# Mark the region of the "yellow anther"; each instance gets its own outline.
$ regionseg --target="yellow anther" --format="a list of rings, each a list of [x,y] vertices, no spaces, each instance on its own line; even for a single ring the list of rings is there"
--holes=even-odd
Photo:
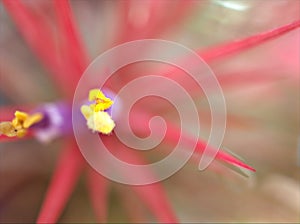
[[[17,135],[16,136],[20,138],[24,137],[26,135],[27,131],[26,129],[21,129],[17,131]]]
[[[81,107],[81,112],[84,116],[86,119],[87,120],[93,115],[93,111],[90,106],[84,105],[82,106]]]
[[[111,99],[106,97],[101,90],[97,89],[91,89],[89,93],[89,101],[95,101],[95,106],[94,108],[95,112],[102,111],[108,109],[112,106],[113,102]]]
[[[89,101],[95,101],[97,99],[105,99],[106,97],[102,92],[101,90],[97,89],[93,89],[89,91]]]
[[[14,127],[11,122],[1,122],[0,125],[0,134],[3,134],[9,137],[13,137],[17,135],[17,131]]]
[[[30,116],[25,120],[24,119],[23,127],[26,129],[30,127],[34,124],[38,123],[39,122],[43,119],[43,115],[41,113],[38,113],[34,114]]]
[[[17,118],[14,118],[11,123],[13,123],[11,124],[15,127],[13,128],[20,129],[22,128],[22,126],[23,121],[21,122],[22,121]]]
[[[112,103],[112,101],[108,102],[105,102],[97,103],[94,108],[95,113],[96,112],[101,111],[103,111],[111,107]]]
[[[19,137],[23,137],[27,134],[27,129],[31,127],[32,125],[37,123],[41,121],[43,119],[43,115],[40,113],[36,113],[32,115],[30,115],[24,112],[16,111],[15,114],[15,118],[10,122],[1,122],[0,125],[0,134],[4,134],[8,137],[12,137],[16,136]]]
[[[110,134],[114,128],[115,127],[115,123],[114,122],[108,113],[103,110],[110,108],[113,103],[113,101],[105,96],[99,89],[92,89],[89,93],[89,101],[95,101],[95,103],[90,105],[83,105],[81,108],[81,112],[87,121],[87,124],[88,128],[95,132],[99,132],[105,134]]]
[[[92,116],[87,120],[87,124],[90,129],[94,131],[101,132],[99,133],[107,134],[111,133],[115,126],[115,123],[107,112],[100,111],[98,112],[94,112]]]
[[[28,114],[24,112],[16,111],[14,115],[16,116],[14,117],[21,121],[25,121],[28,117]]]

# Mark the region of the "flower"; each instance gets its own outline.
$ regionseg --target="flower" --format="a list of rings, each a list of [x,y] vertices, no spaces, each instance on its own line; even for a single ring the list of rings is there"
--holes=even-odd
[[[8,137],[16,137],[14,136],[20,137],[24,137],[26,134],[28,129],[33,125],[40,122],[43,118],[43,115],[40,113],[36,113],[32,115],[30,115],[24,112],[16,111],[15,114],[15,118],[10,122],[1,122],[0,125],[0,134],[4,134]]]
[[[99,89],[94,89],[89,91],[89,101],[95,101],[95,103],[88,106],[84,104],[81,108],[81,112],[84,116],[87,121],[87,125],[91,130],[99,132],[103,134],[110,134],[114,128],[115,127],[115,123],[114,122],[110,116],[105,110],[109,109],[112,105],[113,101],[105,96]]]
[[[36,107],[31,107],[29,111],[40,111],[31,115],[16,112],[16,122],[2,123],[2,133],[9,136],[14,127],[23,135],[26,129],[31,129],[34,135],[43,142],[51,142],[54,138],[63,136],[67,145],[62,151],[37,220],[38,223],[48,223],[57,222],[83,169],[87,169],[90,195],[99,221],[106,222],[106,206],[108,180],[104,178],[89,167],[83,159],[69,128],[65,128],[71,124],[70,103],[78,82],[89,61],[87,54],[79,35],[74,20],[71,8],[68,1],[57,1],[45,3],[39,3],[36,7],[25,2],[4,0],[5,8],[18,27],[27,42],[42,62],[48,69],[62,92],[62,97],[66,102],[61,103],[55,102],[51,104],[42,104]],[[117,40],[118,43],[130,40],[157,36],[172,25],[184,18],[191,8],[192,2],[180,2],[172,12],[173,16],[165,20],[162,16],[169,13],[169,9],[163,1],[154,1],[149,4],[147,13],[141,13],[138,6],[132,6],[130,1],[119,2],[122,6],[122,12],[126,18]],[[268,31],[238,41],[227,43],[205,51],[201,50],[196,52],[207,61],[212,61],[223,56],[239,52],[279,36],[300,26],[299,20]],[[87,121],[87,127],[92,130],[105,134],[110,134],[115,126],[115,122],[106,110],[113,106],[113,101],[108,98],[99,90],[92,90],[89,95],[89,101],[95,101],[94,104],[81,106],[81,111]],[[159,222],[167,222],[172,223],[178,221],[159,183],[143,186],[132,186],[131,188],[151,211]],[[144,158],[132,151],[124,152],[127,147],[123,148],[118,143],[115,135],[101,136],[102,140],[112,147],[119,147],[123,149],[115,153],[137,163],[145,164]],[[194,139],[186,134],[182,135],[176,126],[169,122],[167,124],[166,141],[172,144],[182,136],[187,146],[191,145]],[[231,164],[254,171],[253,168],[228,153],[221,151],[217,154],[217,158]],[[134,113],[135,125],[135,130],[144,135],[146,131],[142,125],[152,114],[142,110]],[[177,69],[162,74],[178,81],[181,77]],[[207,144],[202,140],[197,140],[196,153],[200,155]],[[51,25],[57,27],[58,33],[53,32]],[[49,10],[49,14],[42,13]],[[56,51],[58,44],[60,51]],[[57,34],[58,41],[54,38]],[[1,136],[2,140],[7,138]]]

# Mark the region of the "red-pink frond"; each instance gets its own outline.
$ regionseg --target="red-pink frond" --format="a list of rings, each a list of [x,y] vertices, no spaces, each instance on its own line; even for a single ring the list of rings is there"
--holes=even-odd
[[[108,205],[108,186],[109,184],[107,179],[101,175],[91,168],[89,166],[88,171],[87,181],[89,192],[90,197],[97,219],[97,221],[101,223],[107,223]]]
[[[32,49],[42,61],[46,67],[50,70],[51,74],[54,76],[54,80],[58,82],[62,88],[62,90],[66,89],[64,80],[63,73],[56,52],[57,46],[54,40],[53,34],[47,25],[48,25],[44,18],[39,16],[32,11],[32,9],[27,6],[19,0],[12,1],[8,0],[4,0],[3,3],[9,14],[11,16],[22,35]]]
[[[159,1],[152,1],[146,0],[142,2],[140,1],[129,0],[127,1],[119,1],[119,22],[120,20],[116,43],[119,44],[125,42],[143,38],[145,38],[146,33],[148,28],[150,28],[150,24],[155,20],[155,16],[154,16],[156,5],[159,5]]]
[[[119,8],[119,18],[120,24],[119,31],[117,39],[117,44],[138,39],[151,38],[158,38],[160,34],[172,28],[185,18],[192,7],[194,2],[189,0],[183,1],[175,1],[171,2],[162,0],[150,1],[149,0],[141,1],[127,0],[129,1],[120,1]]]
[[[187,146],[195,144],[194,143],[194,139],[184,133],[181,133],[179,129],[172,125],[172,124],[168,123],[168,127],[165,138],[166,140],[172,142],[170,143],[178,142],[179,138],[181,137],[184,142]],[[217,155],[216,153],[216,158],[222,161],[250,170],[255,172],[255,169],[241,161],[234,157],[220,150],[219,149]],[[217,150],[214,149],[210,146],[204,141],[200,139],[198,139],[196,144],[195,153],[202,154],[205,149],[206,148],[212,152]]]
[[[266,42],[266,41],[274,39],[279,37],[290,31],[297,29],[300,25],[300,20],[293,22],[268,31],[251,36],[244,39],[227,43],[222,44],[218,46],[204,50],[205,49],[200,49],[195,52],[207,62],[210,62],[217,59],[220,59],[225,56],[240,52],[259,45]],[[172,67],[170,68],[164,69],[160,72],[161,76],[168,77],[177,80],[182,80],[182,70],[176,67]],[[197,66],[190,63],[189,58],[182,58],[180,63],[192,66]]]
[[[170,207],[164,192],[160,183],[156,183],[147,185],[139,186],[132,186],[132,187],[141,199],[149,208],[155,216],[160,223],[178,223],[177,219]]]
[[[138,186],[131,186],[137,194],[141,200],[150,210],[154,215],[156,218],[158,222],[165,223],[177,223],[177,219],[169,203],[161,184],[159,183],[155,183],[153,184]],[[136,154],[132,149],[127,149],[129,150],[124,151],[130,159],[135,161],[135,163],[140,164],[146,164],[146,163],[140,155]],[[149,175],[151,175],[151,170],[149,170]]]
[[[174,144],[178,142],[180,138],[187,149],[188,150],[193,150],[194,148],[195,138],[191,137],[185,133],[181,132],[181,130],[174,125],[169,122],[166,122],[167,128],[164,140],[169,143]],[[136,111],[132,112],[134,113],[132,117],[134,117],[135,121],[132,125],[133,130],[134,130],[141,133],[145,133],[146,130],[144,125],[148,122],[151,115],[148,114],[142,111]],[[245,168],[246,169],[253,171],[255,171],[255,169],[234,157],[226,153],[219,150],[217,154],[216,155],[216,159],[226,162],[230,164]],[[207,146],[207,150],[216,151],[204,141],[200,139],[197,139],[196,147],[194,153],[201,154]]]
[[[67,75],[72,75],[69,77],[78,81],[88,64],[87,54],[85,51],[83,43],[79,35],[79,31],[76,25],[69,1],[67,0],[55,0],[55,8],[57,16],[59,26],[59,30],[61,31],[63,42],[65,49],[68,54],[67,57],[71,58],[71,62],[70,66],[76,67],[75,74],[64,74]]]
[[[84,161],[74,141],[72,140],[67,147],[63,150],[61,154],[57,165],[53,175],[48,189],[40,211],[38,216],[37,223],[53,223],[57,222],[71,194],[78,179],[82,169],[83,169]]]
[[[256,46],[274,38],[278,37],[288,32],[300,27],[300,20],[298,20],[293,22],[276,28],[271,30],[254,35],[241,40],[236,41],[223,44],[206,50],[198,50],[197,52],[205,61],[209,62],[213,60],[218,59],[224,56],[242,51],[252,47]]]
[[[144,204],[146,205],[156,218],[158,222],[163,223],[177,223],[177,219],[169,203],[161,184],[159,182],[154,184],[139,186],[130,186],[136,193]],[[116,155],[124,161],[130,161],[131,164],[147,164],[143,157],[133,150],[123,145],[117,141],[115,136],[103,136],[102,139],[109,149],[113,151],[115,155]],[[134,180],[138,178],[142,178],[146,176],[153,177],[155,174],[149,169],[145,171],[135,172],[136,173],[129,172],[125,170],[120,170],[120,175],[124,176],[130,180]]]
[[[122,207],[126,210],[126,215],[131,223],[141,223],[145,222],[145,218],[148,214],[147,213],[147,208],[143,206],[140,206],[141,202],[136,194],[130,188],[131,186],[122,185],[122,186],[116,188],[117,191],[120,199],[120,203],[122,203]]]
[[[163,1],[168,5],[163,5],[165,6],[161,8],[164,10],[160,13],[161,18],[159,22],[159,25],[154,26],[149,36],[150,38],[155,37],[156,37],[160,34],[173,28],[174,27],[178,26],[189,14],[192,10],[196,2],[191,0],[187,0],[183,1],[180,0],[176,2],[171,2]],[[170,6],[172,6],[175,5],[172,9],[173,10],[170,10]]]

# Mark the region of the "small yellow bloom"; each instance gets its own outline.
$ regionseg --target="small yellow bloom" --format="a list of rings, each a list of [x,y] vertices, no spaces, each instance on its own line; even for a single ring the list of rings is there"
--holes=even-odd
[[[32,115],[30,115],[24,112],[16,111],[15,114],[15,118],[10,122],[1,122],[0,125],[0,134],[4,134],[8,137],[15,137],[15,136],[19,137],[23,137],[27,134],[27,129],[31,127],[32,125],[37,123],[41,121],[43,119],[43,115],[40,113],[36,113]]]
[[[112,106],[113,102],[112,100],[108,98],[98,89],[92,89],[89,93],[89,101],[95,101],[95,103],[88,106],[89,105],[83,105],[81,108],[81,112],[87,121],[87,124],[88,128],[95,132],[99,132],[103,134],[110,134],[113,130],[115,126],[114,122],[108,113],[103,110],[109,109]]]

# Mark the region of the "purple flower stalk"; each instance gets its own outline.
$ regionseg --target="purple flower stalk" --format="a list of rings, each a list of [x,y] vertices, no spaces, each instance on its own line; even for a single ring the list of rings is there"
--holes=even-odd
[[[32,127],[32,131],[34,136],[40,141],[44,143],[49,143],[54,139],[61,136],[68,135],[72,134],[72,117],[71,106],[64,102],[59,102],[57,103],[51,103],[45,104],[33,111],[35,112],[39,112],[43,114],[43,120]]]

